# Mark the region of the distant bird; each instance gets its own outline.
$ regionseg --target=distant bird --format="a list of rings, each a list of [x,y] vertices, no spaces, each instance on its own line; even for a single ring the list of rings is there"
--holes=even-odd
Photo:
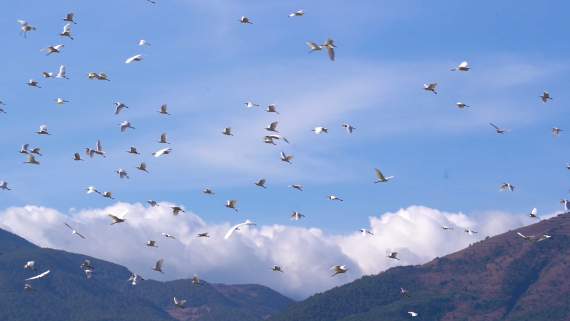
[[[92,186],[90,186],[86,189],[88,194],[91,193],[96,192],[94,193],[102,194]]]
[[[91,278],[93,274],[97,274],[97,273],[91,270],[84,270],[85,273],[87,278],[89,279]]]
[[[25,284],[25,285],[24,289],[26,290],[30,290],[37,291],[36,289],[32,288],[29,284]]]
[[[178,301],[176,297],[174,297],[174,305],[180,307],[180,308],[184,308],[183,305],[187,300],[182,300]]]
[[[528,214],[529,217],[534,218],[538,218],[540,221],[540,218],[536,215],[537,213],[537,208],[533,208],[533,209],[530,214]]]
[[[11,190],[11,189],[7,187],[7,185],[8,183],[4,181],[0,181],[0,189],[5,190]]]
[[[201,233],[197,234],[196,238],[197,237],[211,237],[209,236],[208,236],[208,232],[203,232],[205,233]]]
[[[235,135],[231,134],[231,127],[226,127],[221,133],[225,135],[233,136]]]
[[[470,107],[470,106],[465,104],[461,102],[457,102],[456,104],[458,108]]]
[[[499,191],[502,191],[507,188],[512,192],[513,191],[515,187],[508,183],[503,183]]]
[[[224,205],[225,207],[233,209],[237,212],[238,211],[235,207],[235,205],[238,201],[239,200],[231,199],[226,202],[228,203]]]
[[[333,200],[343,201],[343,200],[335,196],[331,195],[330,195],[326,197],[328,198],[326,199]]]
[[[351,134],[354,129],[356,129],[356,128],[348,124],[342,124],[341,127],[345,127],[346,128],[348,133]]]
[[[176,216],[180,213],[178,212],[184,212],[182,213],[186,212],[178,206],[171,206],[169,207],[173,209],[173,215]]]
[[[68,36],[72,41],[73,39],[70,34],[71,34],[70,26],[70,22],[63,27],[63,31],[58,35],[63,36]]]
[[[539,96],[542,100],[544,104],[548,101],[546,100],[549,99],[553,100],[554,99],[550,97],[549,93],[544,91],[542,95]]]
[[[65,72],[65,67],[66,66],[62,65],[61,64],[58,74],[53,77],[56,78],[64,78],[68,80],[69,80],[69,78],[65,76],[66,70]]]
[[[214,193],[208,188],[207,188],[202,192],[209,195],[215,195],[215,193]]]
[[[472,230],[467,229],[463,231],[469,234],[470,235],[472,235],[478,232],[475,231],[472,231]]]
[[[106,73],[104,72],[100,72],[99,74],[92,72],[88,72],[90,73],[87,73],[89,81],[95,78],[99,80],[103,80],[110,81],[107,77]]]
[[[232,227],[226,234],[224,238],[227,239],[229,239],[235,230],[239,230],[240,225],[241,226],[248,225],[257,225],[249,220],[244,221],[246,222],[240,223]]]
[[[204,285],[202,282],[201,284],[199,278],[197,274],[194,274],[193,281],[192,279],[192,284],[200,285]]]
[[[48,46],[44,48],[43,47],[40,51],[46,50],[49,52],[45,55],[47,56],[51,54],[52,53],[60,53],[60,48],[66,47],[62,44],[58,44],[60,45],[50,46]]]
[[[156,157],[158,157],[164,154],[168,154],[173,150],[170,148],[164,148],[166,149],[162,149],[154,153],[151,154],[155,156]]]
[[[453,71],[457,71],[455,70],[462,71],[467,71],[472,68],[467,67],[468,65],[469,64],[465,61],[463,61],[457,68],[453,69],[450,70]]]
[[[50,72],[42,71],[43,75],[43,78],[53,78],[52,74],[54,73]]]
[[[136,274],[132,274],[128,280],[126,281],[132,281],[132,285],[136,285],[138,281],[140,281],[144,280],[141,276]]]
[[[141,39],[138,44],[141,45],[150,45],[150,43],[146,42],[146,41]]]
[[[278,122],[273,122],[269,125],[265,128],[265,129],[269,131],[273,131],[278,133],[278,131],[276,129]]]
[[[39,154],[37,155],[44,156],[39,152],[40,150],[40,148],[39,147],[35,147],[37,148],[30,149],[30,153]]]
[[[449,227],[444,225],[444,226],[441,227],[442,229],[447,230],[453,230],[453,228]]]
[[[167,111],[167,104],[163,104],[160,109],[161,110],[156,111],[159,113],[163,114],[170,115]]]
[[[112,223],[110,224],[112,225],[118,223],[124,222],[127,219],[124,219],[124,217],[128,212],[129,211],[124,211],[120,216],[116,216],[111,214],[108,214],[109,218],[114,222]]]
[[[271,104],[269,105],[267,110],[264,111],[269,112],[274,112],[278,114],[280,113],[278,112],[277,112],[275,108],[276,108],[276,104]]]
[[[49,134],[47,130],[47,126],[45,125],[41,125],[40,128],[40,130],[35,133],[39,134],[50,135],[52,134]]]
[[[409,292],[408,290],[403,290],[405,289],[401,288],[400,294],[405,295],[405,296],[410,297]]]
[[[142,163],[138,166],[134,168],[136,168],[142,171],[144,171],[148,173],[147,169],[146,168],[146,162],[140,162]]]
[[[320,132],[328,133],[328,129],[324,127],[316,127],[316,128],[311,130],[318,134],[322,133]]]
[[[306,41],[307,45],[312,49],[307,53],[310,53],[314,51],[322,50],[322,46],[320,46],[316,44],[315,43],[310,41]]]
[[[138,156],[139,152],[138,154],[136,147],[131,146],[129,150],[125,151],[128,153],[137,154]]]
[[[300,10],[298,11],[297,11],[293,13],[288,16],[289,18],[292,17],[297,16],[301,16],[305,14],[305,11],[304,10]]]
[[[161,273],[164,274],[164,272],[162,270],[162,265],[164,260],[163,259],[159,259],[161,260],[158,260],[155,266],[150,269],[152,269]],[[182,302],[182,303],[183,304],[185,301]]]
[[[388,258],[400,260],[401,259],[397,258],[397,253],[399,252],[392,252],[388,257]]]
[[[252,24],[247,17],[243,16],[242,16],[240,20],[238,20],[239,22],[244,23]]]
[[[497,133],[503,134],[505,132],[509,132],[512,130],[506,129],[500,129],[496,126],[494,124],[490,123],[496,130]]]
[[[127,59],[126,59],[125,63],[129,64],[130,63],[134,61],[141,61],[143,56],[146,56],[143,54],[138,54],[134,56]]]
[[[250,107],[259,106],[258,104],[255,104],[251,102],[247,102],[243,104],[245,104],[245,107],[250,108]]]
[[[296,211],[292,211],[292,215],[290,216],[290,220],[299,220],[303,217],[304,217],[306,216]]]
[[[118,169],[120,170],[113,171],[119,174],[120,179],[122,179],[126,177],[128,180],[129,178],[129,177],[126,171],[122,169]]]
[[[111,196],[111,192],[107,191],[104,191],[102,195],[104,197],[109,198],[114,200],[115,199]]]
[[[0,105],[6,105],[4,102],[0,101]]]
[[[27,161],[26,161],[22,163],[26,163],[40,165],[40,162],[36,161],[33,155],[28,154],[27,157]]]
[[[171,238],[174,239],[176,238],[174,236],[167,233],[160,233],[167,238]]]
[[[273,270],[271,271],[274,271],[284,273],[279,266],[275,265],[269,269]]]
[[[71,22],[75,24],[77,23],[73,21],[74,13],[68,13],[65,18],[63,18],[60,20]]]
[[[516,233],[524,239],[528,241],[532,241],[532,238],[534,238],[534,235],[529,236],[525,236],[519,232]]]
[[[424,84],[424,88],[423,89],[427,91],[431,91],[435,94],[437,94],[437,92],[435,92],[435,88],[437,85],[437,83],[431,83],[428,85]]]
[[[68,100],[65,100],[61,98],[55,98],[57,99],[53,99],[55,100],[57,105],[60,105],[64,103],[69,102]]]
[[[39,88],[43,88],[42,87],[37,85],[38,82],[32,79],[30,79],[27,84],[27,85]]]
[[[335,265],[337,266],[333,266],[330,270],[333,270],[335,272],[331,277],[335,276],[335,275],[340,273],[344,273],[349,270],[348,268],[347,270],[346,265],[341,265],[343,266]]]
[[[31,30],[36,30],[36,28],[28,24],[26,21],[22,20],[17,20],[21,25],[21,29],[20,34],[24,33],[24,37],[27,38],[26,33]]]
[[[116,102],[114,103],[116,107],[115,110],[115,115],[118,115],[124,107],[125,108],[130,108],[121,102]]]
[[[559,136],[560,134],[563,130],[555,127],[552,127],[551,130],[553,136]]]
[[[36,270],[38,269],[34,268],[35,261],[28,261],[24,266],[23,268],[28,269]]]
[[[102,148],[102,144],[100,140],[97,140],[96,143],[96,148],[97,149],[93,150],[93,154],[97,154],[103,156],[104,158],[106,153]],[[92,157],[94,156],[92,154],[91,156],[91,151],[89,151],[89,156]]]
[[[409,311],[408,314],[409,314],[413,317],[415,317],[419,315],[418,313],[411,311]]]
[[[156,241],[152,240],[150,240],[145,244],[150,247],[154,247],[158,248],[159,247],[155,245]]]
[[[0,110],[0,115],[2,113],[6,113],[1,107]],[[1,104],[1,100],[0,102]]]
[[[299,185],[294,184],[290,185],[287,187],[291,187],[299,190],[302,191],[302,185]]]
[[[159,206],[159,205],[156,201],[152,200],[147,200],[146,202],[150,204],[152,206],[150,207]]]
[[[128,127],[129,128],[135,129],[135,127],[132,127],[130,123],[127,121],[125,121],[117,125],[121,126],[120,127],[121,133],[124,133]]]
[[[383,175],[378,169],[374,169],[376,177],[377,177],[377,181],[373,182],[375,183],[384,182],[388,182],[394,176],[384,177]]]
[[[36,276],[26,279],[24,280],[26,281],[36,279],[42,278],[46,276],[48,273],[49,275],[50,270],[47,271],[42,273]]]
[[[73,229],[69,224],[65,223],[64,223],[66,226],[72,230],[72,234],[75,234],[79,236],[84,239],[85,239],[85,237]]]
[[[90,261],[91,260],[85,260],[80,266],[80,268],[83,267],[94,269],[95,268],[91,266]]]
[[[569,212],[570,210],[570,202],[568,200],[564,199],[560,200],[559,204],[565,203],[564,204],[566,212]]]
[[[170,144],[170,143],[166,141],[167,137],[167,135],[164,131],[161,135],[159,140],[157,140],[157,142],[166,144]]]
[[[335,55],[334,48],[337,47],[333,44],[333,40],[329,38],[328,37],[325,41],[325,43],[320,47],[326,48],[328,54],[331,61],[334,61]]]
[[[286,142],[289,143],[289,142],[285,137],[278,135],[267,135],[263,137],[264,142],[267,143],[273,143],[271,144],[276,145],[273,141],[273,139],[282,139]]]
[[[539,239],[538,241],[542,241],[548,239],[549,239],[553,236],[547,235],[542,235]]]
[[[374,235],[372,232],[366,229],[362,229],[358,230],[362,233],[362,236],[366,236],[367,234]]]
[[[20,151],[19,152],[19,153],[23,153],[28,154],[28,148],[29,144],[23,144]]]
[[[282,150],[281,155],[281,160],[290,164],[291,164],[290,160],[295,156],[293,155],[286,156],[284,152]]]
[[[266,181],[266,179],[265,178],[261,179],[257,182],[252,183],[254,184],[261,187],[266,188],[264,185]]]

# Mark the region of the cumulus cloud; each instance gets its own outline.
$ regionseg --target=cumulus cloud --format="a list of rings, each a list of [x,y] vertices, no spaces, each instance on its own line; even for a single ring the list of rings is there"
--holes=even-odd
[[[146,207],[141,204],[117,203],[106,208],[71,211],[68,215],[49,208],[33,206],[12,207],[0,212],[0,227],[16,234],[40,246],[54,248],[88,255],[120,264],[145,277],[163,281],[190,277],[195,273],[208,282],[233,284],[254,283],[265,285],[295,299],[303,299],[308,296],[354,280],[364,275],[375,274],[394,266],[425,263],[437,256],[442,256],[464,248],[473,242],[534,222],[526,217],[498,211],[470,214],[444,212],[421,206],[411,206],[396,212],[369,217],[369,227],[374,235],[363,236],[358,232],[345,235],[325,235],[321,229],[279,225],[242,227],[226,241],[223,236],[233,225],[245,220],[236,218],[233,222],[209,223],[189,211],[173,217],[169,202],[156,207]],[[119,214],[128,210],[125,223],[111,225],[107,214]],[[330,268],[335,265],[347,265],[349,272],[331,278]],[[149,269],[158,259],[164,259],[164,276]],[[85,240],[74,235],[63,225],[67,222],[85,236]],[[386,257],[391,251],[399,251],[400,262]],[[285,273],[276,273],[269,269],[274,264],[279,265]],[[147,240],[156,240],[158,248],[146,247]],[[467,228],[475,230],[479,233],[471,236],[462,231]],[[197,233],[209,232],[210,238],[196,238]],[[161,236],[163,232],[175,235],[175,240]],[[446,232],[440,228],[443,224],[455,228]]]

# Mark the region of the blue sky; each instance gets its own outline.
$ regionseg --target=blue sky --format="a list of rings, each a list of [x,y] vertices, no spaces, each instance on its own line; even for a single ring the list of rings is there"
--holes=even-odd
[[[557,202],[568,195],[566,162],[570,162],[566,148],[569,131],[553,138],[550,127],[566,129],[565,87],[569,66],[564,38],[566,3],[507,2],[476,2],[362,1],[356,4],[339,1],[268,1],[157,1],[155,5],[143,0],[82,2],[81,1],[37,1],[1,3],[0,35],[5,47],[0,64],[0,99],[7,114],[0,115],[3,132],[0,177],[13,191],[0,191],[0,202],[5,215],[29,205],[56,211],[80,224],[81,213],[100,213],[102,228],[108,229],[106,214],[112,209],[127,208],[143,212],[138,204],[150,199],[182,206],[209,226],[230,226],[249,218],[260,226],[296,227],[309,231],[320,230],[324,238],[346,237],[362,227],[371,228],[375,219],[417,205],[429,212],[465,214],[470,223],[455,221],[461,227],[479,224],[495,212],[518,219],[487,232],[496,234],[534,221],[523,216],[536,206],[540,214],[551,215],[563,209]],[[308,53],[307,40],[319,43],[331,37],[336,45],[336,61],[330,61],[325,52]],[[41,149],[40,166],[22,164],[26,156],[16,152],[24,142]],[[278,130],[291,143],[263,144],[266,125],[278,120]],[[275,286],[296,299],[327,288],[319,285],[303,291],[290,288],[285,283]],[[156,159],[149,154],[165,147],[155,141],[166,131],[173,153]],[[77,25],[71,24],[73,40],[58,35],[66,23],[60,20],[69,12],[74,12]],[[97,139],[101,140],[108,157],[84,158],[84,147],[94,148]],[[56,72],[63,63],[70,79],[42,79],[42,71]],[[91,184],[101,191],[112,191],[116,202],[84,191]],[[111,81],[88,81],[85,73],[105,71]],[[38,29],[20,37],[18,19],[25,20]],[[393,178],[389,183],[375,184],[374,167]],[[64,43],[61,53],[47,56],[40,48]],[[127,119],[136,129],[121,134],[117,124]],[[438,82],[437,95],[421,90],[424,83]],[[223,207],[227,199],[238,199],[238,213]],[[114,116],[114,103],[118,100],[131,107]],[[449,71],[463,61],[469,62],[470,72]],[[209,282],[240,282],[211,273]],[[295,155],[290,165],[279,160],[280,151]],[[288,217],[293,209],[307,216],[292,223]],[[47,124],[51,137],[34,134],[42,124]],[[124,64],[127,57],[144,53],[143,61]],[[329,134],[315,135],[311,130],[319,125],[329,128]],[[498,191],[504,181],[515,185],[515,192]],[[538,96],[547,90],[554,99],[544,105]],[[131,179],[120,180],[114,170],[126,169]],[[513,132],[497,135],[489,122]],[[174,225],[188,218],[182,215],[166,218]],[[379,266],[361,268],[360,273],[378,273]],[[166,102],[171,116],[155,113]],[[149,174],[133,168],[146,160]],[[275,102],[279,115],[262,111]],[[36,239],[36,244],[60,244],[52,239]],[[2,226],[16,232],[21,230],[4,219]],[[266,190],[251,184],[266,177]],[[39,81],[40,89],[25,85],[30,78]],[[288,18],[289,13],[304,9],[305,16]],[[72,162],[73,153],[80,152],[85,162]],[[357,128],[351,135],[341,125],[345,122]],[[136,146],[141,156],[125,153],[130,146]],[[326,195],[340,196],[345,202],[327,201]],[[454,104],[460,100],[472,107],[459,110]],[[59,97],[71,101],[58,107],[53,100]],[[407,263],[423,263],[430,257],[417,257]],[[231,125],[233,138],[219,133]],[[242,15],[250,18],[252,25],[237,22]],[[290,183],[303,185],[303,192],[290,188]],[[251,108],[242,107],[248,100],[261,106]],[[201,194],[206,187],[217,195]],[[152,45],[138,46],[140,38]]]

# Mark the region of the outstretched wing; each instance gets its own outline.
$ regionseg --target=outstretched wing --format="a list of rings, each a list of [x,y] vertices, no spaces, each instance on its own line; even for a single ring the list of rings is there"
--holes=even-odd
[[[50,270],[47,271],[42,273],[36,276],[26,279],[24,280],[26,281],[36,279],[42,278],[46,276],[50,271]]]

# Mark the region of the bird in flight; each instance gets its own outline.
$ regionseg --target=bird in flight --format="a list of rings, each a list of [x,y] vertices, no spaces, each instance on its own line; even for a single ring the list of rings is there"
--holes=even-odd
[[[471,230],[467,229],[463,231],[469,234],[470,235],[472,235],[478,232]]]
[[[554,100],[552,99],[554,98],[551,98],[548,92],[544,91],[542,95],[539,96],[542,100],[544,104],[546,103],[548,99]]]
[[[532,238],[534,238],[534,235],[529,236],[525,236],[519,232],[516,233],[524,239],[528,241],[532,241]]]
[[[21,29],[20,34],[24,33],[24,37],[27,38],[26,33],[31,30],[36,30],[36,28],[30,25],[25,21],[23,20],[17,20],[21,25]]]
[[[444,225],[444,226],[441,227],[442,229],[447,230],[453,230],[453,228],[449,227]]]
[[[345,127],[346,128],[348,133],[351,134],[354,129],[356,129],[356,128],[348,124],[342,124],[341,127]]]
[[[456,104],[458,108],[461,108],[459,109],[466,107],[470,107],[470,106],[465,104],[461,102],[457,102]]]
[[[552,127],[551,130],[553,136],[560,136],[560,133],[564,130],[554,127]]]
[[[38,269],[34,268],[34,265],[35,261],[28,261],[24,266],[24,268],[29,269],[36,270]]]
[[[69,13],[65,16],[67,17],[65,17],[60,20],[71,22],[75,24],[77,24],[74,20],[73,22],[74,13]]]
[[[134,56],[127,59],[126,59],[125,63],[129,64],[130,63],[134,61],[141,61],[143,56],[146,56],[143,54],[138,54]]]
[[[108,79],[106,73],[102,71],[99,74],[92,72],[87,73],[89,81],[90,79],[91,81],[94,77],[95,78],[99,80],[103,80],[110,81],[110,79]]]
[[[84,270],[86,274],[86,276],[89,280],[91,278],[93,274],[97,274],[97,273],[91,270]]]
[[[188,300],[182,300],[178,301],[176,297],[174,297],[174,305],[180,307],[180,308],[184,308],[183,304]]]
[[[159,247],[155,245],[156,241],[152,240],[150,240],[145,244],[150,247],[154,247],[158,248]]]
[[[83,267],[94,269],[95,268],[91,266],[90,261],[91,260],[85,260],[80,266],[80,268]]]
[[[42,273],[36,276],[26,279],[24,280],[26,281],[36,279],[43,278],[48,274],[50,273],[50,270],[47,271]]]
[[[65,223],[64,223],[66,226],[72,230],[72,234],[76,234],[82,238],[85,239],[85,237],[73,229],[69,224]]]
[[[451,69],[451,71],[457,71],[455,70],[462,71],[467,71],[472,68],[468,67],[467,68],[468,64],[466,61],[463,61],[459,66],[454,69]]]
[[[121,133],[124,133],[128,127],[129,128],[135,129],[135,127],[132,127],[130,123],[131,122],[125,121],[123,122],[118,124],[120,127]]]
[[[204,285],[202,282],[201,284],[197,274],[194,274],[192,282],[192,284],[200,285]]]
[[[503,183],[499,191],[502,191],[507,188],[512,192],[513,191],[515,187],[508,183]]]
[[[306,216],[296,211],[292,211],[292,215],[290,216],[290,220],[299,220],[303,217],[304,217]]]
[[[40,162],[36,161],[34,156],[29,154],[27,156],[27,161],[26,161],[22,163],[26,163],[40,165]]]
[[[542,241],[548,239],[549,239],[553,236],[547,235],[542,235],[539,239],[538,241]]]
[[[156,111],[161,114],[170,115],[167,111],[167,104],[163,104],[160,109],[161,110]]]
[[[186,212],[178,206],[171,206],[171,207],[173,210],[173,215],[176,216],[178,215],[180,211],[182,212]]]
[[[388,182],[394,176],[384,177],[383,174],[377,169],[374,170],[378,180],[373,183],[385,182]]]
[[[66,70],[65,72],[65,67],[66,66],[62,65],[61,64],[58,74],[53,77],[56,78],[64,78],[68,80],[69,80],[69,78],[65,76]]]
[[[27,84],[27,85],[39,88],[43,88],[42,87],[37,85],[38,83],[38,82],[32,79],[30,79],[28,83]]]
[[[302,185],[292,184],[292,185],[287,186],[289,187],[293,187],[291,188],[297,189],[301,191],[302,191]]]
[[[8,183],[4,181],[0,181],[0,189],[5,190],[11,190],[11,189],[7,187],[7,185]]]
[[[267,188],[264,185],[266,181],[266,180],[267,179],[263,178],[261,179],[257,182],[252,183],[258,186],[263,187],[265,189]]]
[[[239,22],[244,23],[252,24],[247,17],[243,16],[242,16],[240,20],[238,20]]]
[[[227,239],[229,239],[235,230],[239,230],[240,225],[241,226],[248,225],[257,225],[249,220],[244,221],[246,222],[240,223],[232,227],[226,234],[224,238]]]
[[[227,199],[227,203],[224,206],[228,208],[234,209],[237,213],[238,210],[235,208],[235,204],[236,204],[238,200],[232,199],[228,200]]]
[[[63,29],[62,33],[58,34],[61,36],[66,36],[73,40],[73,39],[70,34],[71,34],[70,26],[70,22],[63,27]]]
[[[128,180],[129,178],[129,177],[126,171],[122,169],[117,169],[119,170],[113,171],[119,174],[120,179],[122,179],[126,177]]]
[[[215,193],[214,193],[208,188],[207,188],[202,192],[209,195],[215,195]]]
[[[265,128],[268,131],[273,131],[277,133],[279,133],[276,129],[278,122],[273,122]]]
[[[335,196],[331,195],[326,197],[330,200],[334,200],[343,201],[343,200]]]
[[[162,266],[164,259],[159,259],[161,260],[158,260],[155,266],[150,268],[163,274],[165,273],[162,270]]]
[[[143,280],[144,280],[141,276],[136,274],[132,274],[128,280],[126,281],[132,281],[132,285],[136,285],[138,281]]]
[[[284,152],[282,150],[281,155],[281,160],[290,164],[291,164],[290,160],[295,156],[293,155],[286,156]]]
[[[537,213],[537,208],[533,208],[533,209],[530,214],[528,214],[529,217],[534,218],[538,218],[540,221],[540,218],[536,215]]]
[[[367,234],[374,235],[372,232],[366,229],[362,229],[358,230],[362,233],[362,236],[366,236]]]
[[[208,234],[208,232],[206,232],[202,233],[197,234],[196,238],[197,236],[197,238],[200,237],[210,237]]]
[[[397,258],[397,253],[399,252],[392,252],[388,257],[388,258],[400,260],[401,259]]]
[[[176,239],[175,238],[174,236],[167,233],[161,233],[162,235],[168,238]]]
[[[159,140],[157,140],[157,142],[166,144],[170,144],[170,143],[166,141],[167,137],[167,135],[164,131],[164,133],[162,133]]]
[[[428,85],[424,84],[424,88],[423,89],[427,91],[431,91],[435,94],[437,94],[436,90],[435,92],[435,88],[437,85],[437,83],[431,83]]]
[[[324,127],[317,127],[313,129],[310,131],[314,131],[316,134],[320,134],[321,132],[328,133],[328,129]]]
[[[293,13],[288,16],[289,18],[292,17],[297,16],[301,16],[305,14],[305,11],[304,10],[300,10],[298,11],[297,11]]]
[[[269,105],[267,110],[264,111],[269,112],[273,112],[277,114],[279,114],[279,112],[277,112],[275,108],[276,108],[276,104],[271,104]]]
[[[149,43],[144,40],[140,40],[139,43],[139,45],[150,45],[150,43]]]
[[[114,200],[114,198],[110,195],[112,195],[111,192],[107,191],[104,191],[102,195],[104,197],[109,198]]]
[[[227,127],[224,129],[225,130],[221,132],[222,134],[230,136],[234,136],[235,135],[231,134],[231,127]]]
[[[51,54],[52,53],[60,53],[60,48],[66,47],[62,44],[57,44],[59,45],[52,46],[48,46],[44,48],[43,47],[40,51],[46,50],[49,52],[45,55],[47,56]]]
[[[347,270],[346,265],[341,265],[343,266],[335,265],[337,266],[333,266],[330,270],[333,270],[335,273],[332,275],[330,276],[332,277],[338,274],[343,273],[344,273],[349,270],[348,268]]]
[[[410,297],[409,292],[408,290],[404,290],[402,287],[400,292],[403,296],[404,295],[408,297]]]
[[[509,132],[512,130],[506,129],[500,129],[496,126],[494,124],[490,123],[496,130],[497,133],[503,134],[505,132]]]
[[[280,267],[276,265],[275,265],[269,269],[273,270],[272,271],[280,272],[284,273],[284,271],[282,271]]]
[[[115,115],[118,115],[124,107],[125,108],[130,108],[121,102],[116,102],[114,103],[116,107],[115,110]]]
[[[166,149],[162,149],[154,153],[151,154],[155,156],[156,157],[158,157],[164,154],[168,154],[173,150],[170,148],[164,148]]]
[[[251,102],[247,102],[243,104],[245,104],[245,107],[250,108],[250,107],[259,106],[258,104],[255,104]]]
[[[88,194],[91,193],[96,192],[94,193],[102,194],[92,186],[90,186],[86,189]]]
[[[125,211],[125,212],[118,216],[112,215],[113,214],[108,214],[108,215],[113,222],[111,225],[118,223],[124,222],[127,219],[124,219],[124,217],[128,212],[129,211]]]

